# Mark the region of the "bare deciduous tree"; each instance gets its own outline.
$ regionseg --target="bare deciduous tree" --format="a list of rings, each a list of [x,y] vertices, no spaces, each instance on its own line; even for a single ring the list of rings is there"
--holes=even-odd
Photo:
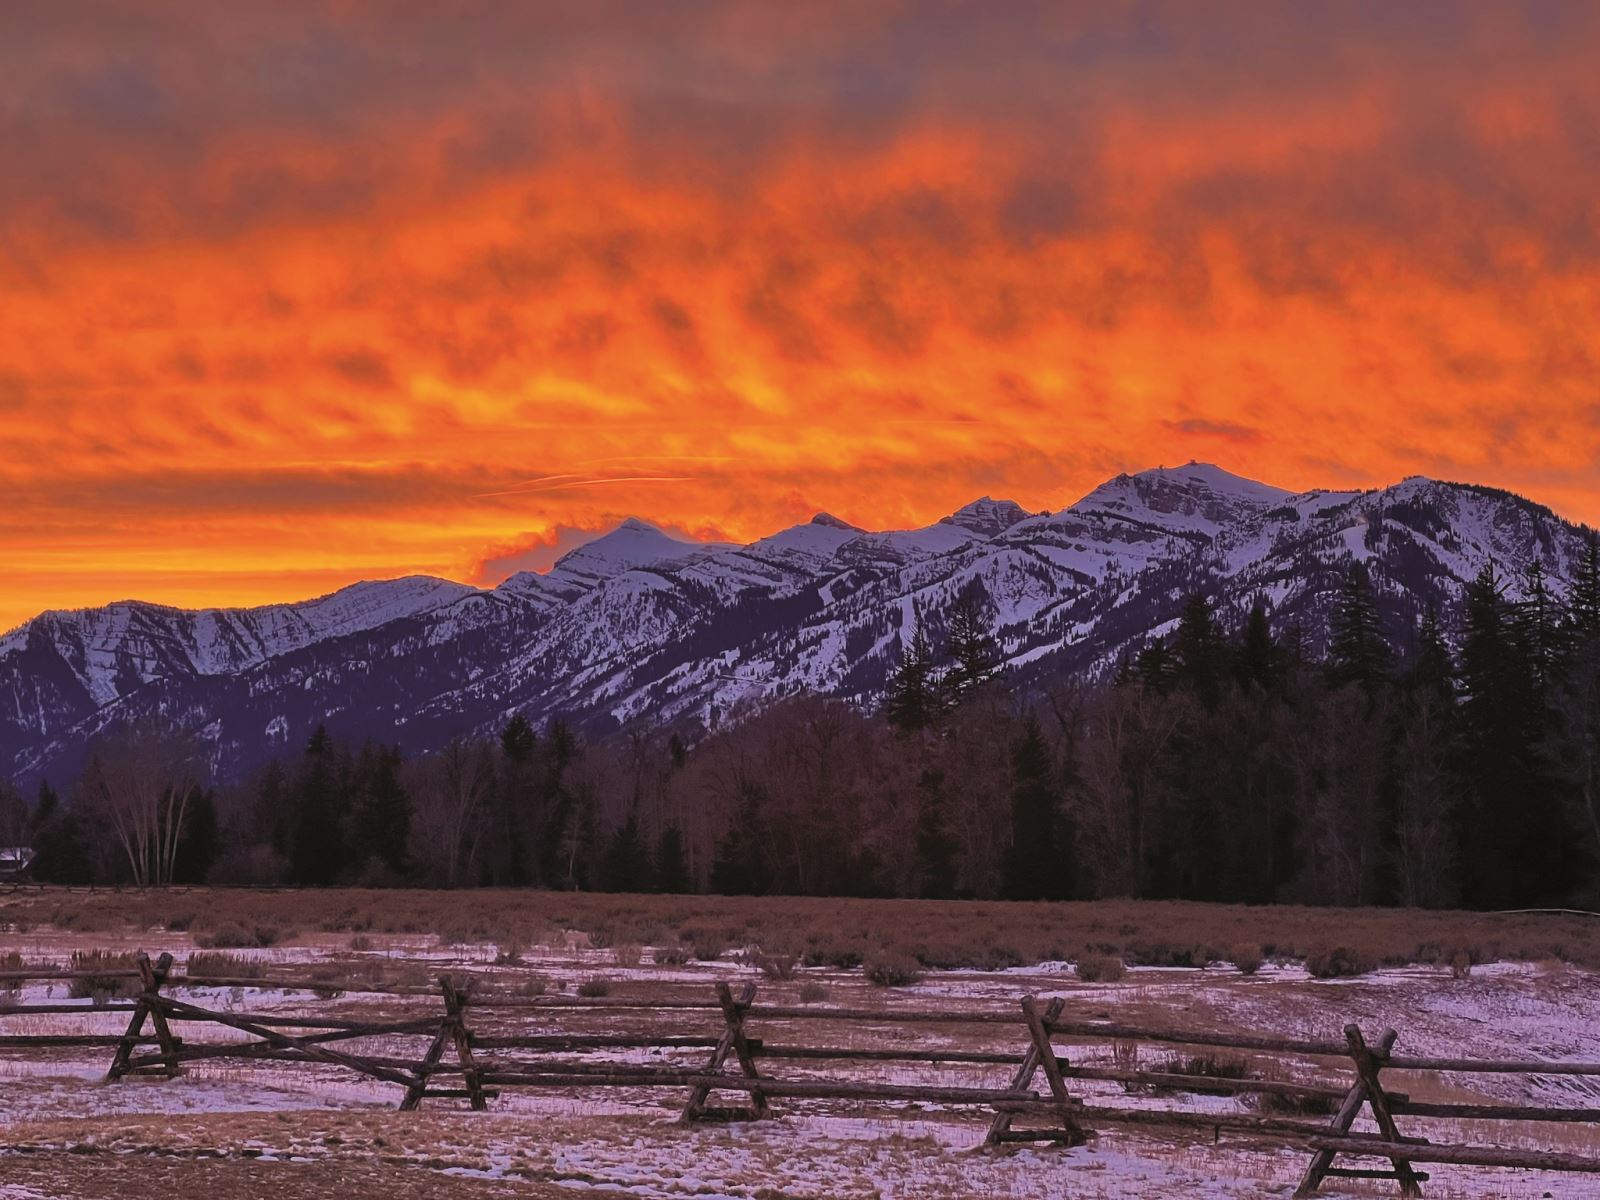
[[[201,783],[202,764],[199,746],[193,736],[151,720],[125,726],[96,743],[80,784],[85,800],[105,821],[136,886],[164,886],[172,881],[186,812]]]

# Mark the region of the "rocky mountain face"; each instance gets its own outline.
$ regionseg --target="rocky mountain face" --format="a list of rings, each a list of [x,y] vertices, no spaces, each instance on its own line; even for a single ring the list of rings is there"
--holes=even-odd
[[[1228,622],[1264,598],[1279,629],[1298,628],[1314,653],[1324,640],[1333,595],[1354,561],[1365,562],[1389,633],[1404,651],[1420,614],[1432,605],[1449,626],[1466,583],[1491,561],[1514,592],[1531,561],[1541,561],[1554,591],[1564,593],[1584,547],[1583,531],[1540,506],[1505,492],[1414,477],[1380,491],[1291,493],[1202,464],[1118,476],[1058,513],[1029,514],[1014,503],[983,498],[925,529],[869,533],[825,514],[742,547],[685,543],[637,519],[568,554],[548,574],[519,573],[492,590],[421,577],[358,584],[305,604],[193,612],[128,601],[81,612],[48,612],[0,639],[0,772],[21,782],[73,776],[95,737],[122,721],[155,715],[202,731],[220,777],[233,776],[300,744],[320,722],[344,738],[398,741],[417,753],[461,735],[490,733],[516,711],[538,724],[557,714],[594,737],[639,723],[715,726],[751,706],[809,690],[875,704],[915,613],[939,647],[946,613],[963,590],[976,589],[990,614],[1008,666],[1023,682],[1063,671],[1103,672],[1125,652],[1170,631],[1189,595],[1205,591]]]

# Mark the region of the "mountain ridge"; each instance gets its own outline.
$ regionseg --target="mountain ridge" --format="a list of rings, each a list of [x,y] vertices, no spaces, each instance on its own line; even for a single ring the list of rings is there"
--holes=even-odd
[[[1411,476],[1383,490],[1289,492],[1202,463],[1115,476],[1062,510],[1036,514],[986,496],[919,530],[866,531],[824,514],[742,546],[683,541],[636,517],[568,552],[544,575],[521,572],[488,589],[422,575],[360,583],[299,604],[194,611],[128,601],[89,610],[49,610],[0,638],[0,772],[26,780],[72,770],[94,738],[121,720],[156,715],[204,730],[220,776],[248,769],[326,721],[350,733],[429,749],[459,734],[488,732],[515,711],[540,721],[559,714],[596,736],[638,723],[714,726],[751,705],[810,690],[875,704],[909,623],[919,615],[938,644],[947,610],[964,591],[979,593],[1010,670],[1027,679],[1060,670],[1098,672],[1170,625],[1189,594],[1208,592],[1227,622],[1259,596],[1281,626],[1294,621],[1315,647],[1324,636],[1330,599],[1352,561],[1366,563],[1385,624],[1398,640],[1428,606],[1450,614],[1465,582],[1489,561],[1515,577],[1536,558],[1561,596],[1585,535],[1544,507],[1505,491]]]

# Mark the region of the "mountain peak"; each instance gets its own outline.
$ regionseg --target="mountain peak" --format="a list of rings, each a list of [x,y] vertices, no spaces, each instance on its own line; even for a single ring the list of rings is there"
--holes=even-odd
[[[1118,477],[1137,480],[1158,481],[1171,484],[1203,487],[1219,494],[1253,498],[1270,497],[1276,501],[1291,495],[1288,491],[1234,473],[1214,464],[1192,460],[1188,463],[1175,467],[1160,466],[1139,472],[1132,476]]]
[[[995,500],[987,495],[964,506],[954,513],[941,519],[940,523],[958,526],[987,537],[995,536],[1031,515],[1013,500]]]
[[[604,534],[571,550],[556,561],[549,574],[581,583],[590,583],[637,567],[688,556],[701,548],[701,543],[678,540],[654,525],[635,517],[629,517]]]
[[[1284,503],[1293,493],[1231,473],[1213,464],[1192,461],[1184,466],[1154,468],[1131,475],[1123,473],[1099,486],[1067,510],[1078,515],[1097,514],[1130,520],[1142,526],[1163,527],[1176,534],[1214,536],[1219,530],[1245,515],[1264,512]]]
[[[826,512],[819,512],[810,519],[809,525],[854,532],[863,532],[860,528]]]

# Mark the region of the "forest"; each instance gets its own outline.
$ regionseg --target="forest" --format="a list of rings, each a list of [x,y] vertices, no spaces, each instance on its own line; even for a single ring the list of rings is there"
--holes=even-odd
[[[345,744],[328,728],[249,779],[221,784],[205,778],[203,745],[184,731],[148,725],[120,729],[98,742],[80,779],[27,797],[0,782],[0,843],[34,847],[33,878],[56,883],[511,886],[608,891],[1039,899],[1118,897],[1493,909],[1600,903],[1600,553],[1593,538],[1563,603],[1538,571],[1512,581],[1485,569],[1447,620],[1427,613],[1402,647],[1383,636],[1370,581],[1357,563],[1335,597],[1326,655],[1307,656],[1299,629],[1277,628],[1264,602],[1243,613],[1215,611],[1205,595],[1190,598],[1176,627],[1096,680],[1059,678],[1017,686],[1001,662],[982,595],[966,593],[938,623],[942,643],[932,646],[920,620],[905,634],[886,698],[876,710],[811,695],[776,702],[709,731],[636,729],[587,745],[557,719],[540,730],[514,715],[493,739],[458,739],[436,754],[410,754],[403,745]]]

